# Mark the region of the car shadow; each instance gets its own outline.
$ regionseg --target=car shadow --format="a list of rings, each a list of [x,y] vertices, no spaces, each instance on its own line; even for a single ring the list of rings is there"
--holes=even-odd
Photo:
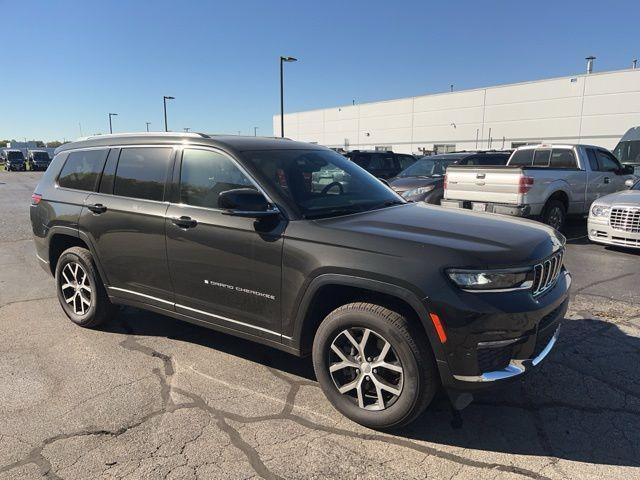
[[[453,413],[446,395],[439,395],[427,410],[414,423],[393,433],[400,437],[473,450],[481,450],[513,455],[554,457],[572,461],[621,466],[640,466],[640,368],[640,338],[627,334],[615,324],[597,319],[565,320],[556,347],[539,369],[509,384],[475,394],[475,401],[458,415]],[[314,381],[315,375],[309,358],[301,359],[278,350],[153,313],[128,307],[121,309],[117,315],[103,326],[104,331],[166,338],[200,345]],[[632,324],[625,324],[624,329],[637,329]]]

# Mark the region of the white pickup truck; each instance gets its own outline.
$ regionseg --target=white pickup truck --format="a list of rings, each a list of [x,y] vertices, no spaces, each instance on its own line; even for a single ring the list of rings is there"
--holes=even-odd
[[[490,167],[479,167],[449,166],[446,171],[444,197],[440,204],[445,207],[471,209],[475,211],[490,212],[525,217],[539,217],[545,223],[559,230],[564,225],[567,215],[587,215],[591,204],[597,198],[626,188],[625,181],[633,177],[633,168],[621,165],[609,151],[601,147],[586,145],[560,145],[540,144],[520,147],[512,153],[506,166]]]

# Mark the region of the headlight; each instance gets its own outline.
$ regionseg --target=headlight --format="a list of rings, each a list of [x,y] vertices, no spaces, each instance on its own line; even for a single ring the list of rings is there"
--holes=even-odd
[[[513,270],[489,270],[485,271],[450,269],[447,273],[451,280],[464,290],[481,290],[485,291],[509,289],[527,289],[532,287],[533,283],[533,269],[515,271]]]
[[[401,195],[405,198],[411,197],[424,194],[429,192],[433,190],[435,187],[435,185],[428,185],[430,186],[419,187],[419,188],[408,190]]]
[[[592,206],[591,211],[592,216],[597,217],[609,217],[611,208],[608,206],[596,204]]]

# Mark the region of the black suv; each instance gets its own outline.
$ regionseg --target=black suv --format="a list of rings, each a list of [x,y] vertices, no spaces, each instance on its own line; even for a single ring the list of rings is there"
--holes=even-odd
[[[44,170],[47,169],[51,161],[50,157],[48,152],[43,150],[32,150],[34,151],[29,151],[26,162],[26,167],[33,171]]]
[[[504,151],[470,151],[442,154],[422,157],[388,182],[394,191],[410,201],[420,201],[432,204],[439,205],[444,195],[444,175],[448,165],[506,165],[512,151],[506,150]]]
[[[156,133],[97,136],[61,146],[32,196],[30,213],[38,259],[55,277],[58,298],[66,315],[79,326],[93,327],[108,319],[115,304],[135,306],[279,348],[296,355],[311,354],[318,381],[331,403],[347,417],[372,428],[389,429],[408,423],[426,408],[442,384],[457,409],[466,406],[474,389],[519,376],[544,359],[553,346],[568,303],[570,276],[563,266],[564,237],[553,229],[535,222],[407,202],[353,162],[324,147],[282,139]]]
[[[20,150],[6,150],[4,157],[5,157],[5,171],[23,171],[26,169],[25,164],[25,158],[23,152]]]
[[[399,173],[414,163],[417,159],[413,155],[405,154],[400,154],[389,151],[368,151],[354,150],[344,155],[358,165],[366,170],[376,177],[384,179],[389,179],[394,177]]]

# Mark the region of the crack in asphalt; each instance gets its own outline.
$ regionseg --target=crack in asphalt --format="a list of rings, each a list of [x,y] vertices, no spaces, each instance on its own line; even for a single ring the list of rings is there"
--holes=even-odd
[[[636,275],[636,271],[623,274],[619,275],[605,279],[590,283],[577,289],[570,294],[572,298],[589,288],[603,284],[608,282],[613,281],[630,276]]]

